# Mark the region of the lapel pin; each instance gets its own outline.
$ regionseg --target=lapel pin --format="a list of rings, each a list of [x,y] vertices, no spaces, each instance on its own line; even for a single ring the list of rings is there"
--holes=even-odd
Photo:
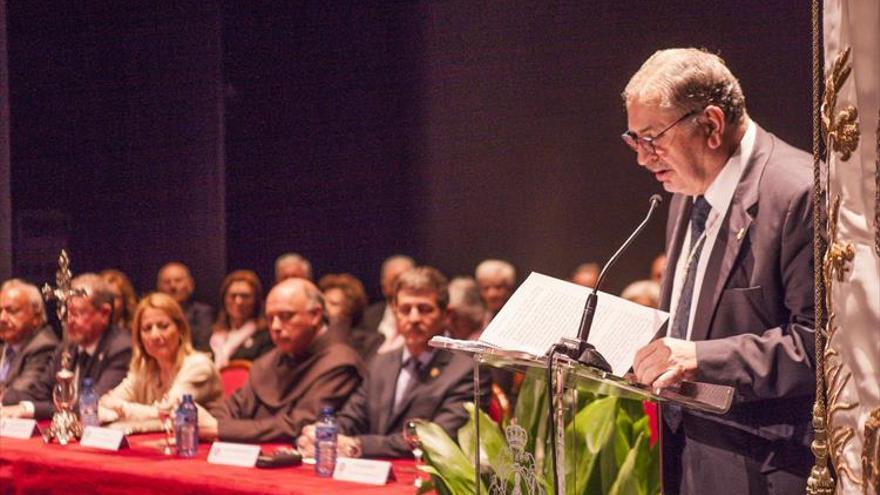
[[[745,234],[745,228],[740,228],[737,233],[736,235],[736,239],[740,242],[743,238]]]
[[[436,378],[440,374],[440,370],[436,367],[433,367],[430,371],[430,375],[432,378]]]

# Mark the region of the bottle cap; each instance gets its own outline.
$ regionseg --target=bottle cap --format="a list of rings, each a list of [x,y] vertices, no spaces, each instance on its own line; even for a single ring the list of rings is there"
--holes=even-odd
[[[321,408],[321,414],[324,415],[333,415],[334,413],[334,407],[332,406],[326,405]]]
[[[182,395],[182,401],[185,402],[193,402],[192,395],[187,393]]]
[[[82,382],[84,388],[88,388],[93,386],[94,382],[93,378],[89,377],[85,377]]]

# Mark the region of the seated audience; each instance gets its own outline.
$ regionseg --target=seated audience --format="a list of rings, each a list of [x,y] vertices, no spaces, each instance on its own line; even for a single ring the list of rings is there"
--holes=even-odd
[[[213,326],[210,345],[215,365],[220,370],[232,360],[245,360],[252,361],[271,350],[273,346],[265,319],[262,314],[263,292],[262,285],[256,273],[249,270],[237,270],[226,276],[221,285],[220,296],[223,305]]]
[[[479,288],[475,280],[469,277],[456,277],[450,281],[448,288],[449,294],[448,308],[449,312],[449,323],[447,332],[450,337],[462,340],[478,340],[485,326],[486,307],[480,295]]]
[[[113,269],[105,269],[98,274],[109,283],[114,294],[113,315],[113,324],[127,329],[131,328],[132,319],[138,302],[135,290],[129,279],[123,272]]]
[[[191,394],[195,402],[210,410],[218,406],[222,397],[222,387],[219,374],[208,356],[193,349],[191,342],[191,331],[180,306],[167,294],[153,293],[144,298],[137,306],[133,320],[132,343],[132,357],[127,376],[119,385],[100,398],[99,416],[103,422],[119,421],[120,426],[130,431],[144,432],[161,430],[158,408],[163,401],[169,407],[175,406],[184,394]]]
[[[361,360],[355,351],[328,331],[325,319],[323,298],[316,286],[305,279],[293,278],[276,285],[269,293],[266,304],[266,314],[275,348],[254,362],[246,383],[211,414],[203,410],[199,413],[200,434],[203,438],[239,442],[291,441],[299,434],[302,427],[315,421],[324,405],[340,407],[361,382]]]
[[[480,289],[481,295],[488,309],[486,324],[490,321],[504,305],[514,292],[516,280],[516,271],[512,264],[503,260],[489,259],[478,264],[475,273],[475,277]]]
[[[371,364],[366,379],[337,415],[339,425],[338,450],[340,455],[352,457],[407,457],[413,455],[400,431],[408,418],[421,418],[438,423],[452,438],[469,417],[462,404],[473,399],[473,361],[471,357],[428,347],[428,342],[433,336],[442,334],[446,324],[448,295],[446,278],[432,267],[418,267],[404,273],[398,278],[392,293],[392,306],[398,322],[398,331],[404,337],[405,345],[401,349],[375,357]],[[314,425],[309,425],[296,442],[306,456],[314,453]],[[489,383],[486,379],[484,389],[488,394]]]
[[[192,295],[195,288],[194,280],[188,267],[181,262],[172,262],[166,264],[159,270],[157,278],[157,291],[171,296],[182,308],[192,331],[192,342],[195,349],[206,352],[210,350],[209,340],[211,333],[211,326],[214,319],[213,310],[209,305],[192,300]]]
[[[81,384],[84,378],[92,378],[96,393],[100,396],[117,386],[125,377],[131,358],[131,340],[129,332],[120,327],[111,324],[113,293],[108,284],[95,273],[85,273],[74,278],[71,284],[74,289],[83,289],[86,295],[69,297],[67,308],[67,331],[70,344],[71,365]],[[60,345],[54,353],[51,364],[37,384],[25,393],[16,395],[19,404],[3,408],[3,415],[8,416],[42,419],[49,419],[54,411],[52,392],[57,372],[61,369],[65,350]]]
[[[621,294],[621,297],[630,301],[646,306],[658,309],[660,297],[660,287],[659,283],[653,280],[639,280],[628,285]]]
[[[275,267],[276,284],[284,280],[291,278],[300,278],[312,281],[313,279],[312,266],[309,260],[297,253],[286,253],[276,258]]]
[[[572,282],[579,285],[590,288],[594,288],[598,280],[600,273],[600,267],[598,263],[590,262],[578,265],[571,275],[569,279]]]
[[[469,277],[456,277],[449,284],[449,323],[447,333],[450,337],[463,340],[478,340],[486,325],[486,309],[485,304],[480,296],[479,288],[475,280]],[[504,399],[498,399],[505,401],[509,408],[515,400],[523,377],[521,373],[515,373],[499,367],[489,367],[488,372],[492,379],[493,393],[499,397],[503,394]]]
[[[666,262],[667,262],[665,253],[661,253],[656,256],[652,263],[651,268],[651,279],[660,284],[664,272],[666,267]]]
[[[380,275],[381,290],[384,297],[382,301],[370,305],[365,311],[362,326],[369,331],[375,330],[384,337],[384,341],[375,353],[382,354],[402,347],[403,339],[397,333],[397,326],[390,302],[395,281],[400,274],[415,267],[415,261],[407,255],[394,255],[387,258],[382,264]]]
[[[0,399],[3,405],[16,404],[33,388],[37,386],[50,362],[58,344],[58,339],[48,323],[42,298],[38,288],[19,279],[5,281],[0,289]]]
[[[384,339],[382,335],[374,331],[367,330],[360,326],[367,300],[366,292],[360,280],[348,273],[341,274],[328,274],[321,278],[318,285],[323,294],[330,327],[333,331],[338,332],[341,339],[347,342],[366,360],[373,356]]]

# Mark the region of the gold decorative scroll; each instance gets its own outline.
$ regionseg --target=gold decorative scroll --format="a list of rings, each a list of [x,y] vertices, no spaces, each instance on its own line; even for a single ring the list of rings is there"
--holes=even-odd
[[[852,154],[857,148],[860,136],[860,131],[858,125],[858,110],[852,105],[845,106],[835,117],[835,109],[839,92],[852,70],[850,62],[851,47],[848,47],[835,58],[832,68],[826,79],[826,87],[821,110],[822,129],[825,134],[825,140],[833,150],[839,154],[842,161],[848,161]]]
[[[876,132],[877,136],[877,144],[875,156],[875,210],[875,216],[874,223],[875,229],[874,248],[877,255],[880,256],[880,112],[878,112],[878,124]]]
[[[825,301],[828,318],[827,325],[827,345],[824,350],[824,367],[827,401],[827,423],[830,428],[829,442],[830,454],[839,477],[847,477],[855,486],[861,486],[861,482],[847,463],[843,453],[845,448],[856,435],[853,427],[839,425],[835,426],[834,417],[838,412],[852,409],[858,406],[858,402],[844,402],[841,398],[847,384],[852,377],[852,373],[843,367],[843,363],[836,349],[831,345],[838,330],[832,297],[832,288],[835,278],[841,282],[845,273],[850,268],[846,265],[851,262],[855,253],[852,243],[841,243],[836,240],[839,217],[840,196],[836,195],[830,207],[828,222],[828,234],[829,246],[823,264],[823,280],[825,288]]]
[[[876,408],[871,413],[865,424],[864,431],[864,444],[861,458],[863,482],[862,485],[866,494],[870,487],[876,490],[880,490],[880,408]]]

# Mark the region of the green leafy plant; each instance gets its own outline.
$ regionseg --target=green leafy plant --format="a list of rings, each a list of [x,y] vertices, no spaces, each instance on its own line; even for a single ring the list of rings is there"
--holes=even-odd
[[[579,391],[575,405],[577,411],[565,429],[566,490],[568,494],[653,495],[660,491],[658,446],[651,446],[648,418],[644,413],[640,402],[611,396],[600,396],[588,391]],[[475,425],[479,420],[480,434],[480,492],[488,494],[487,487],[492,484],[493,476],[501,476],[509,470],[509,448],[503,429],[484,413],[468,403],[469,420],[459,431],[456,443],[437,424],[427,423],[419,426],[426,463],[421,469],[431,475],[431,481],[419,493],[434,490],[441,495],[468,495],[476,492],[474,469],[475,445]],[[545,383],[541,374],[534,370],[522,383],[512,421],[528,433],[524,451],[534,454],[536,483],[549,495],[554,493],[548,410]],[[513,486],[508,481],[507,492],[513,492]]]

